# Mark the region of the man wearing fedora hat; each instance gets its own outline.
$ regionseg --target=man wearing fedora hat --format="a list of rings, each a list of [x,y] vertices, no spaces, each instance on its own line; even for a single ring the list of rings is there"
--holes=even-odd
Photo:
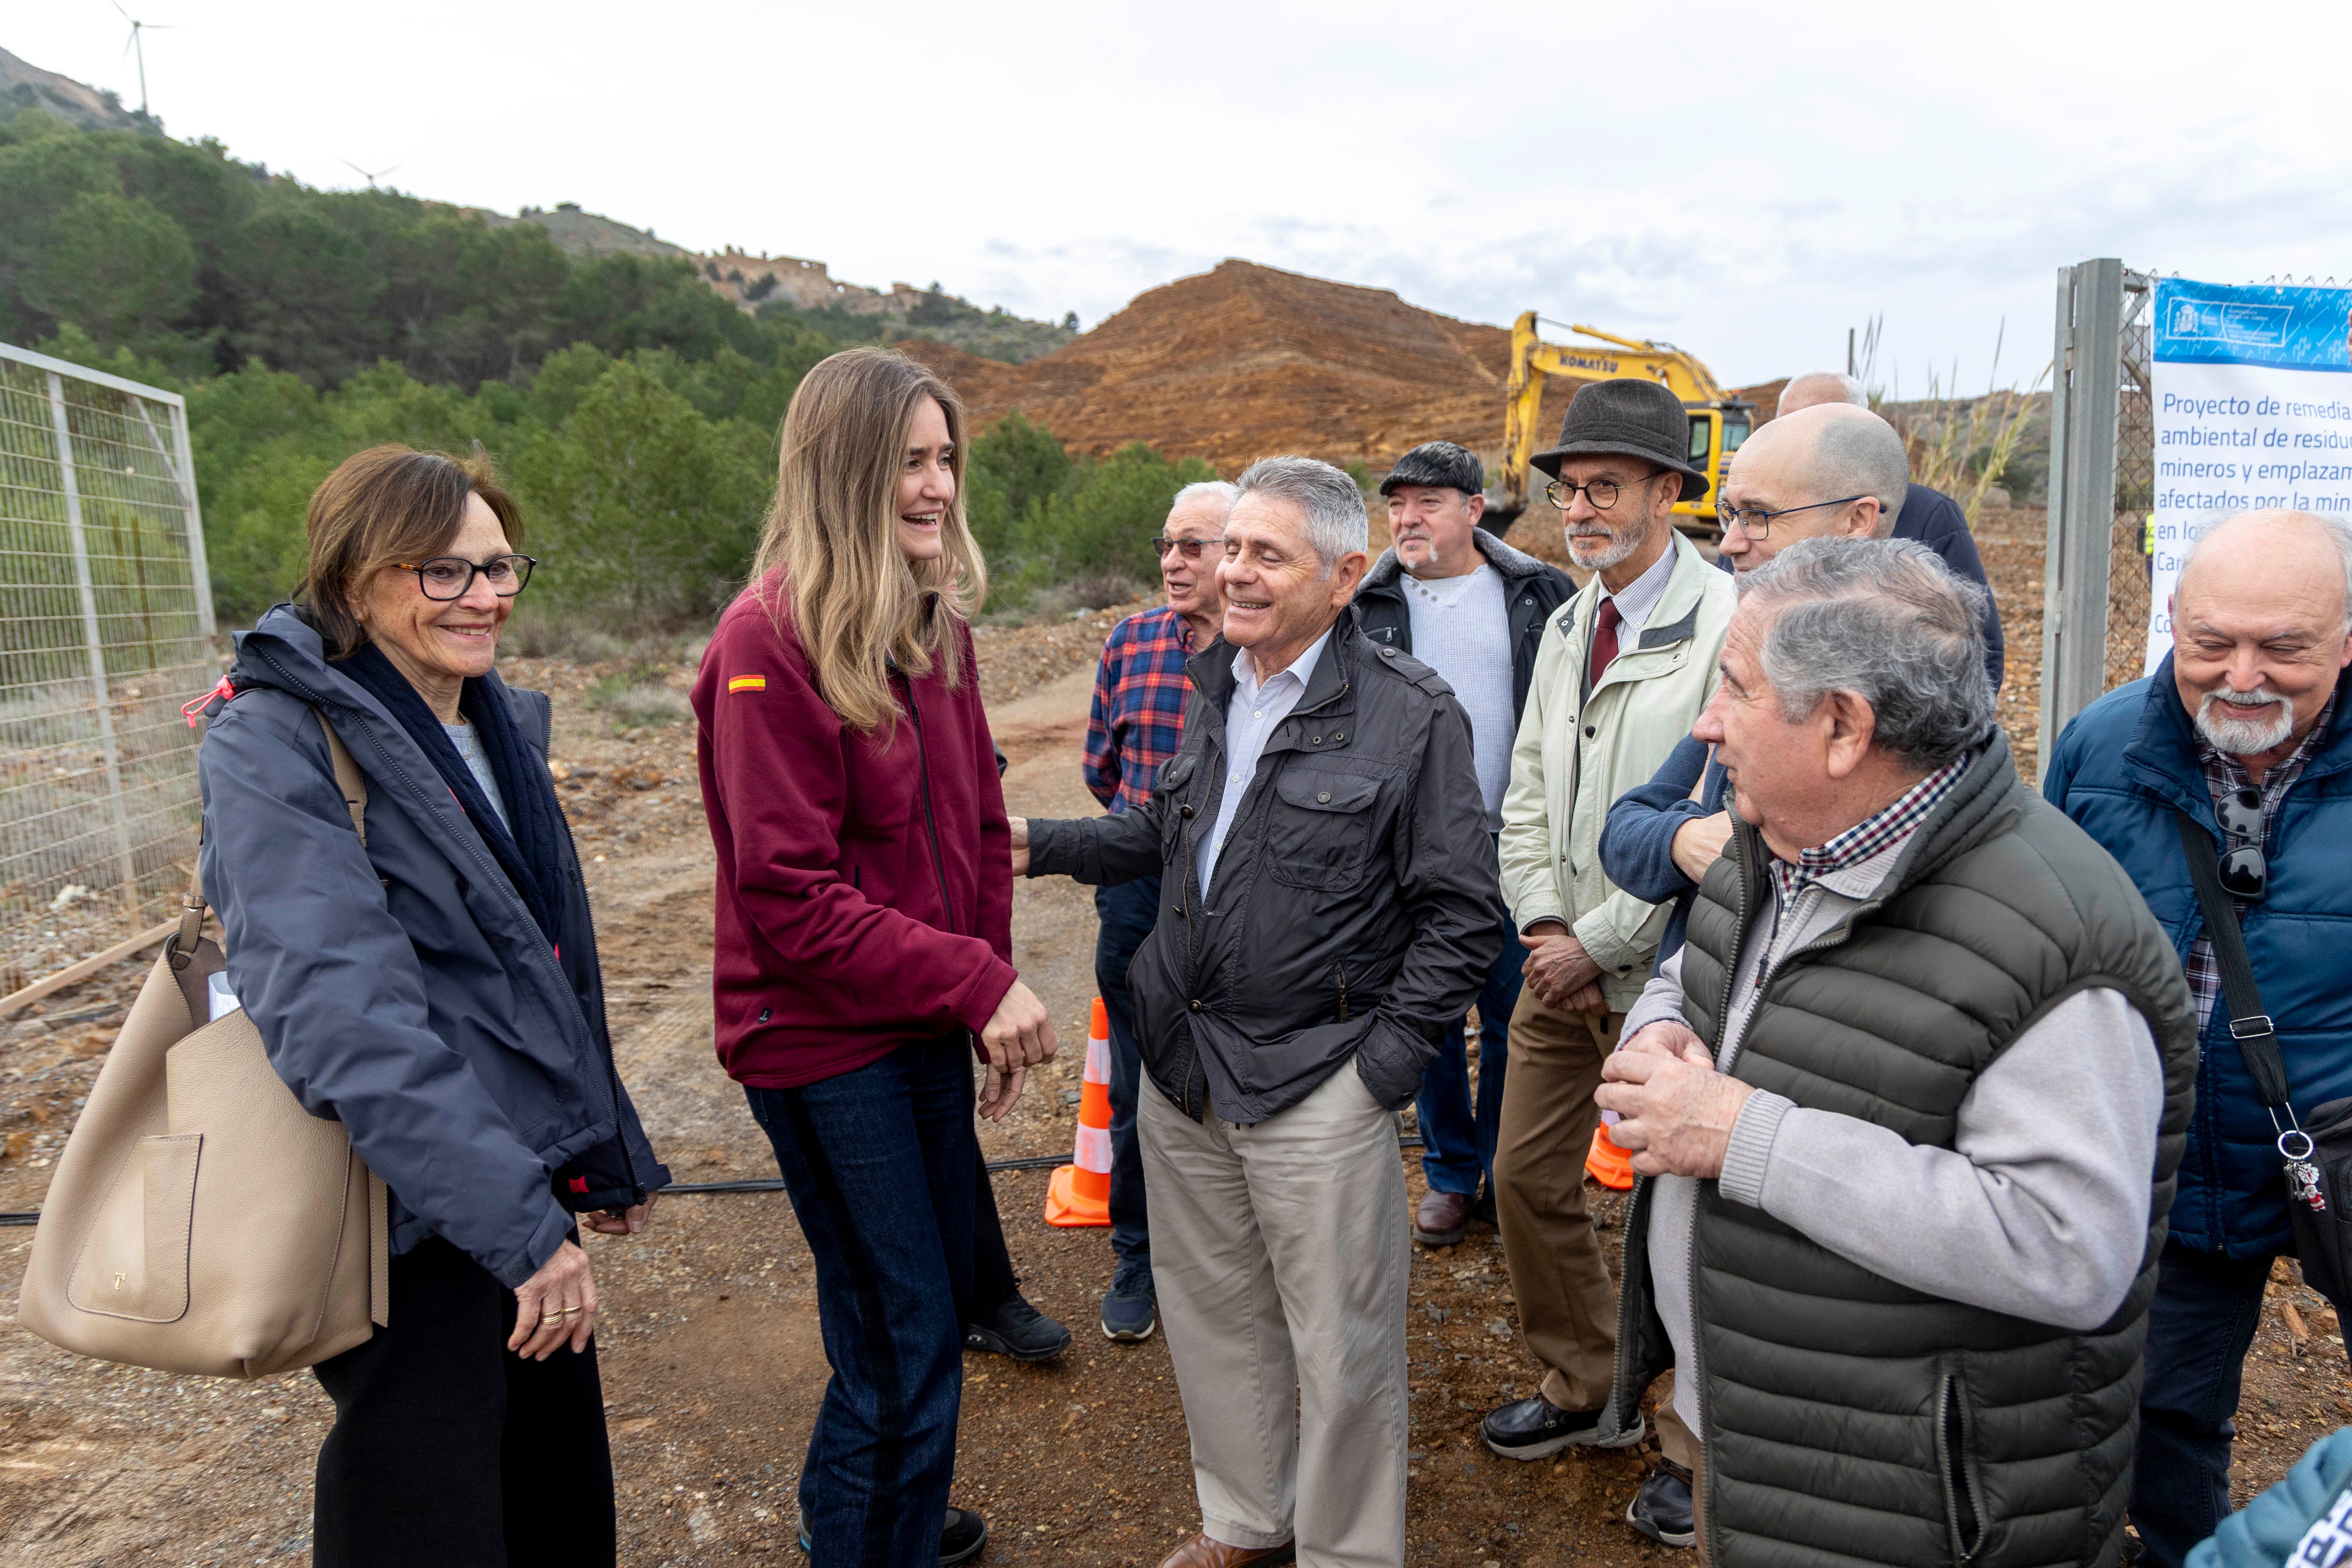
[[[1489,1413],[1481,1426],[1486,1446],[1507,1458],[1533,1459],[1600,1439],[1617,1337],[1615,1297],[1583,1196],[1583,1165],[1600,1115],[1592,1099],[1626,1010],[1641,996],[1667,912],[1612,887],[1601,868],[1597,844],[1612,801],[1648,780],[1696,721],[1716,687],[1717,654],[1738,600],[1733,584],[1672,526],[1674,503],[1704,493],[1707,478],[1689,461],[1689,419],[1677,397],[1659,384],[1629,377],[1585,386],[1572,401],[1557,446],[1532,459],[1552,480],[1546,492],[1564,515],[1570,559],[1592,575],[1546,627],[1515,743],[1499,847],[1504,892],[1527,952],[1524,987],[1509,1025],[1507,1079],[1493,1174],[1500,1227],[1523,1332],[1545,1372],[1537,1392]],[[1644,1432],[1638,1416],[1608,1436],[1612,1447],[1637,1442]],[[1687,1518],[1660,1520],[1662,1540],[1689,1532]],[[1678,1458],[1672,1428],[1661,1434],[1669,1458],[1688,1466],[1695,1442]]]

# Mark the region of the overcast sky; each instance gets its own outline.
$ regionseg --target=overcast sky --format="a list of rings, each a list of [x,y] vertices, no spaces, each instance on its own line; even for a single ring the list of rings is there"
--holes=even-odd
[[[850,282],[940,284],[982,304],[1095,324],[1142,290],[1233,257],[1367,285],[1463,318],[1507,324],[1520,310],[1679,342],[1734,384],[1843,363],[1848,329],[1884,315],[1883,378],[1918,396],[1931,370],[1981,391],[2005,321],[2000,381],[2031,380],[2050,358],[2055,267],[2095,255],[2212,280],[2352,274],[2352,211],[2341,113],[2352,14],[2342,3],[2231,7],[1990,0],[1966,5],[1309,4],[819,5],[711,0],[691,6],[415,0],[394,6],[123,0],[146,21],[151,104],[176,137],[217,136],[236,155],[330,187],[361,184],[346,159],[416,195],[501,209],[572,200],[698,250],[726,246],[823,260]],[[12,5],[0,47],[139,101],[123,21],[105,0]]]

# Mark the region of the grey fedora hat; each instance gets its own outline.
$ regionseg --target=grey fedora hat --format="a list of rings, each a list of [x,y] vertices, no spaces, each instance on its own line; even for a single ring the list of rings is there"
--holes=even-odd
[[[1532,466],[1556,479],[1563,458],[1580,456],[1622,455],[1635,457],[1684,476],[1682,500],[1701,498],[1709,487],[1706,473],[1689,460],[1690,420],[1682,402],[1666,387],[1648,379],[1626,377],[1586,384],[1570,402],[1556,446],[1531,457]]]

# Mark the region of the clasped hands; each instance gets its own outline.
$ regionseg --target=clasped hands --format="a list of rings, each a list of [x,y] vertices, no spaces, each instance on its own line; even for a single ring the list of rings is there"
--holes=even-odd
[[[1546,1006],[1555,1010],[1606,1014],[1609,1006],[1599,984],[1601,969],[1578,939],[1559,921],[1538,920],[1518,939],[1528,951],[1523,968],[1523,984]]]
[[[1710,1179],[1721,1173],[1730,1132],[1754,1087],[1717,1071],[1705,1044],[1682,1022],[1668,1019],[1643,1027],[1602,1063],[1603,1084],[1594,1092],[1597,1105],[1620,1116],[1610,1132],[1619,1146],[1631,1152],[1633,1170],[1643,1176],[1668,1174]]]

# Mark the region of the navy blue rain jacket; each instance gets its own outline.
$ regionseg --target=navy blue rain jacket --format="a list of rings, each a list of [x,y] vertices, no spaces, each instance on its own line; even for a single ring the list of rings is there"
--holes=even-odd
[[[1674,904],[1654,958],[1653,973],[1682,947],[1696,885],[1673,862],[1672,840],[1681,826],[1726,809],[1726,773],[1720,763],[1709,760],[1707,743],[1685,735],[1648,784],[1625,793],[1611,805],[1598,847],[1603,871],[1613,885],[1645,902]],[[1697,800],[1690,798],[1704,772],[1706,784]]]
[[[2306,1119],[2320,1103],[2352,1095],[2352,671],[2339,678],[2330,732],[2267,824],[2268,891],[2243,912],[2242,931],[2264,1006],[2274,1021],[2297,1117]],[[2195,732],[2174,683],[2170,657],[2153,676],[2111,691],[2074,718],[2057,742],[2043,786],[2044,794],[2121,863],[2185,960],[2205,926],[2178,834],[2175,811],[2185,811],[2222,843],[2198,759]],[[2220,1001],[2201,1037],[2196,1104],[2170,1217],[2171,1238],[2197,1250],[2247,1258],[2293,1250],[2275,1133],[2228,1028],[2227,1001]]]
[[[391,1249],[397,1254],[440,1234],[510,1288],[524,1282],[558,1249],[579,1211],[633,1204],[668,1181],[619,1081],[611,1051],[586,890],[566,836],[566,910],[552,947],[427,756],[374,697],[325,659],[320,636],[289,605],[278,605],[238,638],[231,678],[240,693],[216,712],[201,748],[203,886],[224,927],[229,984],[258,1029],[276,1069],[311,1114],[341,1120],[358,1152],[393,1192]],[[314,707],[331,721],[368,780],[365,848],[352,829]],[[551,714],[545,694],[510,689],[494,674],[484,678],[507,701],[543,766]]]

